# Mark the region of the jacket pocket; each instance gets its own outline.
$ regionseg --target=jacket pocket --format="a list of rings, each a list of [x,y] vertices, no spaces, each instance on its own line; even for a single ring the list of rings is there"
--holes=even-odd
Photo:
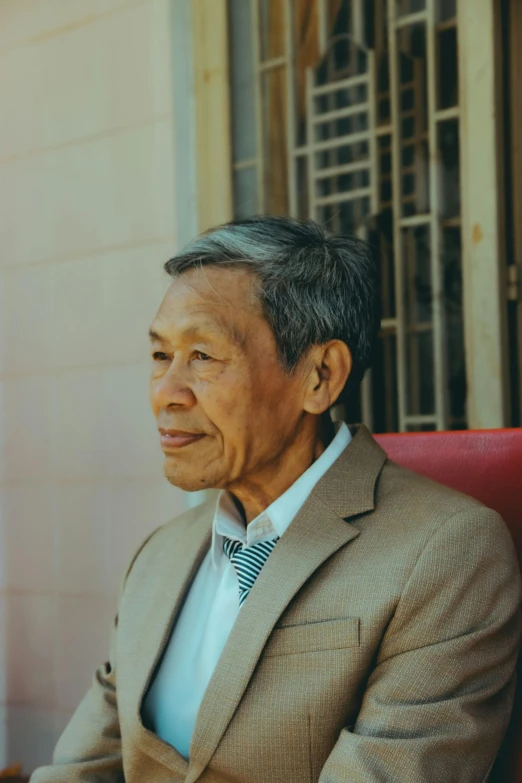
[[[351,618],[335,619],[282,627],[274,628],[265,648],[264,655],[269,656],[283,655],[357,647],[360,643],[360,618]]]

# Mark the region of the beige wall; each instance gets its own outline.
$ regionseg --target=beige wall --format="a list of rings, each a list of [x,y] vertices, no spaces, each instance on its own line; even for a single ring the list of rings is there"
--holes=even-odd
[[[161,0],[0,0],[0,439],[0,766],[22,760],[27,771],[49,761],[56,738],[91,681],[94,668],[106,658],[108,637],[118,583],[130,554],[149,530],[181,511],[185,498],[161,477],[161,456],[147,399],[148,360],[146,332],[167,282],[160,266],[176,248],[169,1]]]

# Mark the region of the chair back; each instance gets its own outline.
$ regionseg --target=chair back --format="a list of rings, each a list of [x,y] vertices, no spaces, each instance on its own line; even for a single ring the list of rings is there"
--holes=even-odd
[[[405,467],[473,497],[495,510],[503,517],[513,538],[519,561],[522,567],[522,429],[410,433],[378,435],[376,439],[391,459]],[[489,783],[522,783],[522,657],[519,663],[518,689],[511,723],[489,779]]]

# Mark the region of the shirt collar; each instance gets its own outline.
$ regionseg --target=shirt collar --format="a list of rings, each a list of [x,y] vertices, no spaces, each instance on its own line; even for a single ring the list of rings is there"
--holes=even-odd
[[[345,422],[335,422],[336,434],[333,440],[317,460],[278,498],[246,527],[230,493],[222,490],[218,496],[213,524],[212,539],[212,561],[216,568],[223,551],[223,536],[239,541],[247,546],[260,541],[281,537],[307,499],[314,486],[338,458],[351,441],[351,433]]]

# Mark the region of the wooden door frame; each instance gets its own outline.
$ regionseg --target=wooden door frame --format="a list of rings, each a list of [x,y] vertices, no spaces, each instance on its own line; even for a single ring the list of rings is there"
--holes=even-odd
[[[500,141],[502,134],[499,112],[497,22],[494,0],[458,0],[459,60],[459,80],[461,115],[460,138],[462,211],[462,251],[465,341],[468,394],[468,425],[473,429],[505,427],[509,420],[506,290],[501,172]]]
[[[191,0],[192,31],[195,97],[197,189],[198,195],[198,228],[200,232],[231,219],[233,214],[231,121],[228,43],[228,0]]]
[[[227,0],[170,0],[171,18],[172,78],[175,140],[176,217],[181,245],[211,227],[232,219],[233,214],[229,69],[228,44],[228,21]]]

